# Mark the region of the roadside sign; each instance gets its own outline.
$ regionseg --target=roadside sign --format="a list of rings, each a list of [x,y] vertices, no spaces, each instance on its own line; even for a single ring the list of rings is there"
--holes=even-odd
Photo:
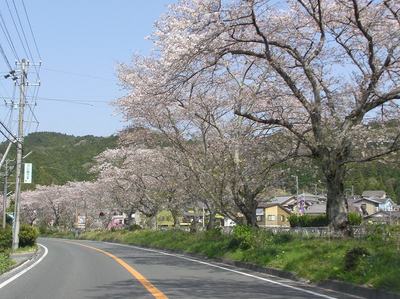
[[[24,183],[30,184],[31,182],[32,184],[32,163],[24,163]]]
[[[75,223],[75,227],[81,229],[85,229],[86,223],[86,217],[81,215],[78,215],[77,218],[77,222]]]

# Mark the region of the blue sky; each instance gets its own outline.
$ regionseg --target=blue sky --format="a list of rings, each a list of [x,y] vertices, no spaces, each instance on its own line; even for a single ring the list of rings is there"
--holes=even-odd
[[[53,131],[77,135],[111,135],[125,126],[120,116],[114,115],[115,109],[107,103],[123,94],[116,78],[116,65],[120,62],[130,62],[133,53],[148,54],[152,44],[143,38],[152,32],[154,23],[174,0],[86,0],[82,1],[60,0],[24,0],[26,5],[43,62],[40,73],[41,81],[38,104],[34,109],[40,124],[38,131]],[[25,56],[8,9],[3,2],[0,8],[19,56]],[[11,80],[1,79],[1,96],[8,98],[12,95]],[[6,42],[4,34],[0,31],[0,40],[10,61],[14,62],[13,52]],[[49,99],[87,100],[92,101],[100,100],[100,102],[89,102],[93,106],[50,100]],[[24,22],[23,8],[21,0],[15,0],[22,20]],[[40,60],[34,49],[34,45],[30,39],[31,50],[35,60]],[[2,106],[3,121],[7,115],[7,107]],[[7,72],[7,65],[2,61],[2,73]],[[23,23],[29,41],[28,23]],[[32,82],[35,76],[33,72],[29,75]],[[30,131],[35,130],[33,125]],[[7,1],[12,5],[12,0]]]

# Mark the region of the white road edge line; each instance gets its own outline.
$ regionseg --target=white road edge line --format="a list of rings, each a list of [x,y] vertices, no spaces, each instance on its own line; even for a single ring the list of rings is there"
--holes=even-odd
[[[332,297],[324,294],[308,290],[286,284],[262,277],[247,273],[232,269],[214,264],[194,259],[186,257],[182,255],[178,254],[173,254],[160,251],[156,250],[143,248],[131,245],[121,244],[109,242],[103,242],[103,243],[121,246],[124,247],[129,247],[144,251],[153,252],[164,255],[176,257],[182,259],[201,264],[231,272],[245,276],[250,277],[288,288],[298,291],[306,293],[323,298],[330,299],[337,299],[336,297]]]
[[[38,264],[45,258],[48,253],[48,251],[47,247],[41,244],[37,244],[42,247],[43,247],[44,251],[45,251],[43,255],[35,262],[31,265],[23,270],[19,272],[15,275],[11,277],[2,283],[0,285],[0,289],[4,287],[24,274],[30,270]]]

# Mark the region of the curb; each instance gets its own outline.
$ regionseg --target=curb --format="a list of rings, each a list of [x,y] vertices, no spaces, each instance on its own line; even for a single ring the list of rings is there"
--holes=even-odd
[[[327,280],[316,284],[318,286],[324,288],[331,289],[336,291],[350,294],[363,297],[369,299],[400,299],[400,295],[387,291],[379,289],[375,289],[356,285],[350,283],[333,280]]]
[[[34,253],[32,253],[30,257],[15,264],[6,272],[0,274],[0,281],[4,278],[23,267],[30,262],[35,260],[39,257],[41,256],[43,250],[42,249],[39,245],[38,248]]]
[[[222,263],[240,268],[250,270],[256,272],[268,274],[281,278],[283,278],[308,284],[308,285],[356,296],[368,299],[400,299],[400,294],[394,293],[380,289],[375,289],[340,281],[332,280],[327,280],[316,283],[311,283],[304,279],[300,278],[291,272],[268,267],[264,267],[249,263],[219,258],[210,258],[200,254],[190,253],[180,250],[165,249],[147,246],[123,243],[116,242],[112,240],[102,240],[105,242],[128,245],[150,249],[161,250],[168,253],[175,253],[184,255],[189,257],[193,257],[205,261],[213,261]],[[87,240],[88,241],[94,241],[103,242],[97,240]],[[78,240],[85,240],[87,239],[75,239]]]

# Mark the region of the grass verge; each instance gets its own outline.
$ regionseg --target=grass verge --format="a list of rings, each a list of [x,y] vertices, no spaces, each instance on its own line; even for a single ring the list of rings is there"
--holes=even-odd
[[[8,271],[14,264],[13,260],[10,257],[9,253],[7,252],[0,252],[0,275]]]

